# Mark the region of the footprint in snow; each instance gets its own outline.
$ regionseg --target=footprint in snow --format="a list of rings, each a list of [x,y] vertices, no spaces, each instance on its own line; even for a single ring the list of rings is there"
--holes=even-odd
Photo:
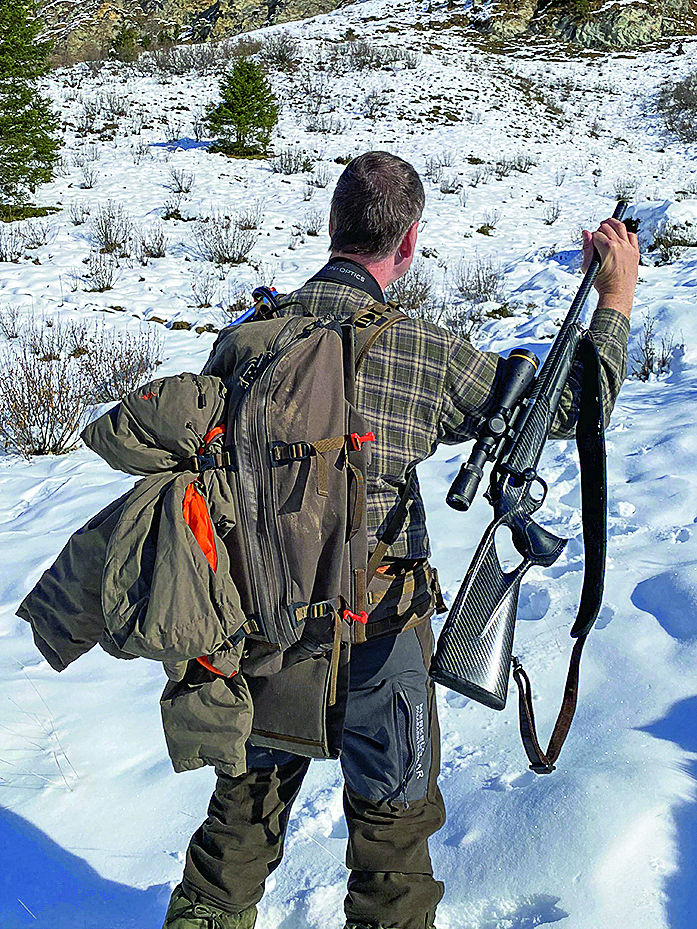
[[[551,602],[549,593],[545,589],[541,589],[534,585],[530,584],[524,583],[521,588],[517,615],[519,619],[534,621],[542,619],[547,613],[550,607]]]
[[[454,709],[460,709],[465,707],[470,699],[463,695],[450,690],[448,690],[445,697],[446,702],[448,706]]]
[[[530,770],[522,772],[508,772],[502,775],[489,778],[483,784],[484,789],[499,791],[508,791],[528,787],[535,783],[537,776]]]
[[[508,904],[504,903],[489,904],[484,911],[478,922],[477,929],[530,929],[556,922],[565,918],[570,915],[558,907],[560,897],[544,894],[538,894],[516,901],[512,901]]]
[[[615,608],[609,604],[605,604],[602,608],[599,614],[594,627],[597,631],[607,627],[615,616],[616,612]]]

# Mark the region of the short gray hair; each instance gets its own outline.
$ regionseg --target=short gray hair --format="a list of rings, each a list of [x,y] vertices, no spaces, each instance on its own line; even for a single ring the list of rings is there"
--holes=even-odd
[[[424,189],[418,174],[411,164],[388,152],[372,151],[357,157],[348,164],[338,181],[332,199],[330,216],[332,227],[330,248],[332,252],[367,255],[380,260],[394,253],[411,225],[421,218],[425,202]]]

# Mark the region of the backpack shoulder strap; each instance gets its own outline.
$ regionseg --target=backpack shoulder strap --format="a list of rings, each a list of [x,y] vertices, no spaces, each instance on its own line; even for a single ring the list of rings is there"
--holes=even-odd
[[[355,371],[357,372],[370,349],[385,331],[408,317],[397,305],[391,302],[384,304],[377,302],[357,312],[351,319],[355,333]],[[400,493],[398,503],[369,560],[366,576],[366,586],[370,583],[386,552],[398,536],[406,517],[408,500],[412,490],[414,467],[408,469]]]
[[[369,350],[383,333],[397,323],[408,318],[394,303],[383,304],[376,302],[354,314],[351,321],[355,331],[355,371],[358,372]]]

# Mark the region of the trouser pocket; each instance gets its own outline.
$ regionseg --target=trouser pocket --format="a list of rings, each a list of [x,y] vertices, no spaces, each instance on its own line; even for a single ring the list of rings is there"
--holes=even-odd
[[[355,794],[376,803],[391,801],[407,804],[426,795],[431,761],[431,749],[426,672],[415,631],[411,630],[389,640],[381,640],[356,651],[360,652],[360,666],[353,668],[356,658],[352,659],[352,682],[347,705],[341,761],[347,788]]]

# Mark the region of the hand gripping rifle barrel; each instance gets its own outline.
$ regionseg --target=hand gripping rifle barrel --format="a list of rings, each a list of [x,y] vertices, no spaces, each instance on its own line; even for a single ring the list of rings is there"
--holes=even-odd
[[[531,517],[543,502],[547,487],[537,473],[537,465],[548,436],[582,333],[578,320],[602,261],[596,252],[537,378],[533,379],[534,371],[532,354],[518,350],[508,359],[497,402],[497,412],[486,421],[469,461],[462,468],[446,499],[451,506],[465,511],[472,502],[486,462],[495,458],[487,496],[494,508],[494,517],[480,542],[440,634],[429,674],[435,681],[495,709],[504,709],[507,697],[518,596],[522,578],[531,565],[550,566],[564,549],[565,541],[537,524]],[[523,559],[508,572],[500,563],[495,546],[495,534],[501,526],[510,530],[514,545]],[[627,204],[620,200],[612,218],[622,220]],[[535,484],[539,494],[531,492]]]

